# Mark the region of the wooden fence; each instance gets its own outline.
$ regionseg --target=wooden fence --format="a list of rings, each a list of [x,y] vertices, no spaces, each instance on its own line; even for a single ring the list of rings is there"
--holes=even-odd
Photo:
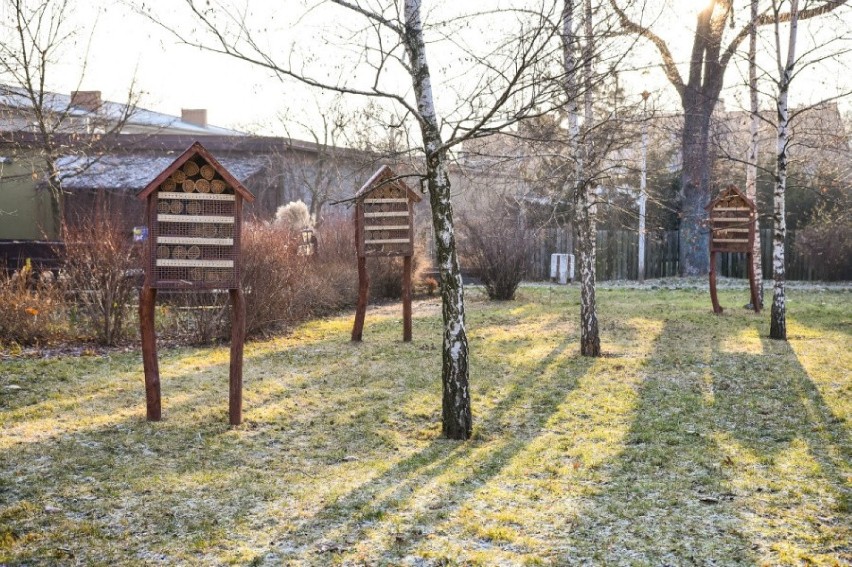
[[[597,232],[597,254],[596,267],[598,280],[630,280],[638,278],[638,233],[631,231],[610,231],[602,230]],[[550,255],[554,253],[573,253],[574,240],[572,230],[567,228],[550,228],[528,233],[534,243],[526,277],[531,280],[544,280],[549,279]],[[660,231],[646,234],[645,278],[677,277],[679,266],[679,231]],[[795,233],[789,232],[786,252],[787,280],[822,280],[827,279],[817,267],[810,256],[801,252],[795,245]],[[720,257],[720,271],[722,276],[740,278],[746,278],[746,254],[722,253]],[[771,278],[772,266],[772,229],[761,229],[761,252],[764,277]]]

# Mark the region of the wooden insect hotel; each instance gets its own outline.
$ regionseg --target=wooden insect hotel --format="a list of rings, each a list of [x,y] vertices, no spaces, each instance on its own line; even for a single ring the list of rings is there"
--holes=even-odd
[[[232,325],[229,386],[229,418],[232,425],[241,423],[242,393],[242,365],[245,330],[245,306],[240,284],[240,243],[243,202],[253,202],[254,196],[215,159],[200,143],[196,142],[147,185],[136,197],[146,201],[148,236],[145,248],[145,278],[140,297],[140,320],[148,421],[158,421],[161,417],[161,395],[154,323],[157,290],[229,290],[232,310]]]
[[[366,264],[367,257],[403,257],[402,291],[403,313],[403,341],[411,341],[412,335],[411,312],[411,261],[414,249],[414,227],[413,206],[422,199],[386,166],[382,166],[361,188],[354,197],[355,206],[356,247],[358,262],[359,294],[351,341],[361,341],[369,290],[369,280]]]
[[[760,311],[753,260],[753,249],[755,240],[756,218],[756,205],[734,185],[729,185],[719,196],[708,205],[710,228],[710,265],[709,282],[712,305],[715,313],[722,313],[723,310],[718,301],[716,284],[717,272],[717,253],[746,253],[751,297],[751,304],[756,312]]]

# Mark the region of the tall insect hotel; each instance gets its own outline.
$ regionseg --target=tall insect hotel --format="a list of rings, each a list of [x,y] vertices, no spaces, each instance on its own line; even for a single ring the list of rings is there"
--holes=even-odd
[[[710,261],[709,284],[713,311],[718,314],[724,312],[717,297],[717,255],[724,252],[746,254],[750,287],[751,305],[755,312],[759,312],[760,308],[753,259],[753,249],[755,240],[756,220],[756,205],[734,185],[729,185],[720,195],[707,206],[711,228],[710,241]]]
[[[366,257],[403,257],[402,291],[403,313],[403,341],[412,341],[411,290],[412,286],[411,265],[414,248],[414,225],[413,206],[422,199],[385,165],[380,168],[361,188],[355,195],[355,213],[356,247],[358,262],[359,292],[351,340],[361,342],[369,291],[369,278],[366,266]]]
[[[198,291],[229,290],[232,310],[232,326],[229,381],[229,419],[232,426],[241,423],[242,401],[242,366],[245,331],[245,305],[240,283],[240,244],[243,202],[253,202],[254,196],[217,161],[200,143],[196,142],[163,171],[136,196],[145,201],[148,236],[145,248],[145,279],[140,297],[140,321],[148,421],[158,421],[161,417],[161,393],[154,323],[157,290],[175,290]]]

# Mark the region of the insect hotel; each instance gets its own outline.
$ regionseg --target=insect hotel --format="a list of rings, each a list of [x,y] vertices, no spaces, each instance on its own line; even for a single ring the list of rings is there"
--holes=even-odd
[[[403,310],[403,341],[411,341],[412,335],[411,312],[411,261],[414,249],[414,229],[413,206],[422,199],[386,166],[382,166],[355,195],[355,212],[356,246],[358,262],[359,294],[351,341],[361,341],[369,290],[369,278],[366,267],[366,258],[403,256],[402,294]]]
[[[148,421],[158,421],[161,417],[161,395],[154,323],[157,290],[229,290],[232,307],[232,328],[230,362],[229,417],[232,426],[241,423],[243,346],[245,331],[245,306],[240,284],[240,241],[243,201],[252,202],[255,197],[217,161],[200,143],[196,142],[143,189],[136,197],[146,201],[146,217],[148,238],[145,249],[145,279],[140,298],[140,320]]]
[[[715,313],[722,313],[723,309],[719,304],[716,285],[717,271],[717,254],[722,252],[735,253],[743,253],[747,254],[748,276],[750,285],[751,303],[756,313],[760,311],[753,260],[753,250],[755,238],[756,218],[756,205],[734,185],[729,185],[720,195],[707,206],[711,226],[710,241],[710,263],[709,282],[712,305]]]

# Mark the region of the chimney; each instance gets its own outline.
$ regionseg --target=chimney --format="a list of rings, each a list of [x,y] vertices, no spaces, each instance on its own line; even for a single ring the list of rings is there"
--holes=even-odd
[[[207,109],[181,109],[181,120],[202,127],[207,127]]]
[[[102,103],[101,98],[101,91],[72,91],[71,96],[71,105],[85,109],[92,112],[97,112],[100,108]]]

